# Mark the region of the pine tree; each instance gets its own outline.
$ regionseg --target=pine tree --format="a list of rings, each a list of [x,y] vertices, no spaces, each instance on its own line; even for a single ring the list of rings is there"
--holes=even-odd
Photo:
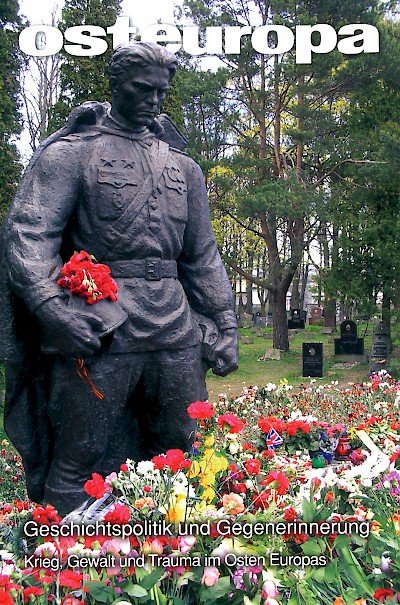
[[[21,118],[18,111],[18,96],[19,88],[18,77],[21,61],[18,48],[18,36],[17,29],[20,21],[18,15],[19,6],[17,0],[4,0],[0,4],[0,66],[1,73],[0,80],[0,219],[3,219],[14,194],[20,173],[19,155],[12,139],[21,132]]]
[[[108,65],[113,51],[111,36],[107,36],[108,50],[101,55],[80,57],[68,54],[63,50],[64,60],[61,67],[60,78],[61,95],[53,110],[53,114],[50,124],[50,131],[54,130],[62,125],[72,109],[86,101],[94,100],[102,102],[111,100],[111,95],[108,84]],[[66,0],[62,15],[62,20],[59,27],[63,31],[70,27],[81,25],[95,25],[106,29],[114,24],[121,9],[121,0]]]

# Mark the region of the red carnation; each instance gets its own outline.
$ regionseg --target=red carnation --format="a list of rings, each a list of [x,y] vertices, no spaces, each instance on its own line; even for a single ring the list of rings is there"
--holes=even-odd
[[[377,589],[374,594],[373,597],[381,603],[384,603],[387,598],[392,598],[394,595],[394,591],[390,589],[380,588],[382,589]]]
[[[59,584],[64,587],[68,587],[74,590],[81,588],[83,580],[83,574],[75,571],[66,569],[61,571],[59,577]]]
[[[239,433],[243,429],[244,423],[238,419],[236,415],[230,413],[226,413],[218,418],[217,422],[220,427],[224,430],[229,428],[229,433]]]
[[[10,595],[1,589],[0,590],[0,605],[14,605],[15,602],[14,601]]]
[[[188,406],[187,411],[190,417],[197,420],[204,420],[210,418],[215,412],[211,404],[207,402],[199,401],[195,401],[197,402],[192,403]]]
[[[87,481],[84,485],[84,488],[88,495],[99,499],[104,496],[107,492],[111,490],[111,486],[105,482],[101,475],[96,473],[92,473],[92,479]]]
[[[29,603],[30,601],[30,596],[39,596],[43,594],[44,594],[44,590],[41,588],[37,586],[30,586],[26,588],[24,588],[23,595],[24,603]]]
[[[298,514],[295,508],[294,507],[290,507],[286,509],[284,514],[283,517],[286,521],[293,521],[297,518]]]
[[[48,504],[44,507],[38,506],[32,511],[33,519],[36,523],[43,525],[50,525],[54,523],[59,523],[62,519],[58,516],[58,512],[52,505]]]
[[[286,428],[286,423],[275,417],[271,416],[269,417],[261,417],[258,423],[258,426],[263,433],[268,433],[272,427],[275,430],[281,435]]]
[[[191,461],[187,458],[185,458],[184,451],[177,449],[172,449],[163,454],[152,457],[152,461],[156,469],[163,469],[167,467],[171,469],[173,473],[177,473],[181,469],[187,468],[191,465]]]
[[[261,466],[261,462],[258,460],[254,459],[250,459],[246,461],[245,466],[246,470],[249,475],[258,475],[260,472]]]
[[[131,517],[130,511],[129,511],[128,507],[119,503],[116,503],[110,512],[105,515],[104,521],[116,525],[123,525],[128,523]]]
[[[261,485],[269,485],[276,490],[278,494],[282,495],[286,493],[289,487],[290,483],[284,474],[280,471],[276,471],[272,470],[269,474],[261,483]]]

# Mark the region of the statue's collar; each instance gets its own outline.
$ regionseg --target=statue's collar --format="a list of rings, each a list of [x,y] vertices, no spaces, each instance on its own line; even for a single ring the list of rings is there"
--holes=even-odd
[[[153,133],[145,126],[138,129],[132,129],[123,118],[117,118],[110,113],[108,109],[106,116],[101,126],[98,127],[99,130],[134,141],[138,141],[142,145],[150,147],[155,137]]]

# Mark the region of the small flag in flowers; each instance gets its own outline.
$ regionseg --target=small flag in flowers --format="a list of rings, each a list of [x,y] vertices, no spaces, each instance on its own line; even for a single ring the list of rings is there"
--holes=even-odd
[[[274,449],[278,447],[283,443],[283,439],[282,438],[275,429],[271,427],[268,432],[266,438],[266,444],[268,449]]]

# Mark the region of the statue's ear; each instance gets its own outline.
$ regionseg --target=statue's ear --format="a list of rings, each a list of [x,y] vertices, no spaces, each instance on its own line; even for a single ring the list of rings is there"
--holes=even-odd
[[[115,76],[111,76],[109,80],[109,86],[111,91],[113,95],[116,93],[117,87],[117,79]]]

